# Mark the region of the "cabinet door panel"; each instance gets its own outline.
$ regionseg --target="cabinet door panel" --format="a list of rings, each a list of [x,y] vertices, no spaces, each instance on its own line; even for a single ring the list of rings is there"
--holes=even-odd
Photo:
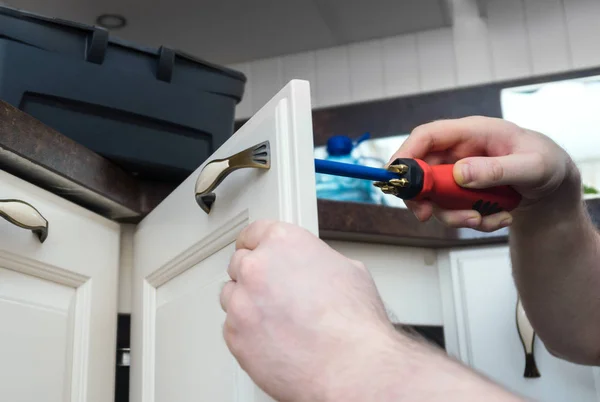
[[[509,251],[507,247],[450,252],[450,273],[455,315],[445,317],[446,321],[455,320],[458,340],[457,349],[451,341],[448,345],[448,351],[472,367],[488,376],[493,380],[526,397],[549,402],[571,400],[595,402],[600,394],[595,381],[595,370],[590,367],[578,365],[556,358],[549,353],[540,339],[536,337],[534,347],[534,354],[541,378],[524,378],[525,356],[516,325],[516,313],[517,293],[512,274]],[[450,285],[446,282],[441,282],[442,287]]]
[[[224,400],[235,400],[237,367],[233,358],[221,340],[225,313],[220,309],[215,307],[223,283],[229,278],[222,268],[227,266],[229,257],[234,251],[235,245],[231,244],[216,252],[198,264],[157,288],[156,319],[156,401],[172,400],[196,402],[198,395],[221,395]],[[175,376],[169,375],[174,365],[186,360],[187,371]]]
[[[0,401],[112,401],[114,384],[118,258],[119,254],[119,226],[19,179],[0,171],[0,199],[14,199],[24,201],[34,206],[49,223],[48,236],[43,243],[32,232],[0,219],[0,338]],[[13,213],[5,208],[4,213]]]
[[[67,360],[70,343],[67,334],[72,331],[70,323],[72,318],[71,308],[74,302],[75,290],[69,287],[6,269],[0,267],[0,313],[3,323],[10,323],[0,332],[0,355],[3,361],[12,364],[0,364],[0,395],[4,396],[3,400],[14,400],[7,397],[15,396],[24,401],[44,400],[50,402],[62,402],[64,393],[69,384],[63,373],[71,370],[71,362]],[[25,377],[32,386],[24,387],[22,382]]]
[[[258,219],[273,219],[298,224],[317,234],[317,219],[310,97],[308,82],[292,81],[271,100],[148,216],[140,223],[134,236],[134,270],[133,275],[131,401],[256,401],[271,400],[254,385],[229,352],[222,337],[222,326],[225,316],[221,309],[218,297],[222,286],[228,278],[226,271],[229,260],[234,251],[235,238],[245,226]],[[201,171],[210,161],[228,157],[265,141],[270,142],[270,169],[241,169],[227,176],[215,190],[216,199],[209,214],[203,211],[194,198],[195,184]]]

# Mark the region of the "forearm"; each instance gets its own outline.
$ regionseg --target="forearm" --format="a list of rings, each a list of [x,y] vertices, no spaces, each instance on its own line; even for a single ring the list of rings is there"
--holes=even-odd
[[[449,402],[465,402],[486,400],[486,402],[515,402],[523,400],[494,383],[447,356],[444,351],[421,340],[415,339],[404,334],[396,334],[389,343],[379,342],[376,348],[369,351],[363,360],[344,365],[346,370],[337,371],[340,377],[329,384],[339,384],[330,389],[326,401],[362,402],[366,401],[397,402],[431,402],[443,400]]]
[[[550,351],[568,360],[582,364],[596,364],[600,361],[600,239],[581,199],[581,185],[578,172],[574,170],[552,199],[518,212],[511,228],[510,243],[513,271],[517,287],[529,319],[538,334]]]

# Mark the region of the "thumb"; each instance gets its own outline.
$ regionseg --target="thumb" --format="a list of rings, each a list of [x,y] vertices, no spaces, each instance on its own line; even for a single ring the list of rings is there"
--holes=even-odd
[[[514,154],[496,157],[471,157],[460,160],[455,165],[453,171],[454,177],[457,183],[461,186],[471,188],[484,188],[505,185],[528,187],[532,186],[537,188],[547,174],[543,161],[539,154]]]

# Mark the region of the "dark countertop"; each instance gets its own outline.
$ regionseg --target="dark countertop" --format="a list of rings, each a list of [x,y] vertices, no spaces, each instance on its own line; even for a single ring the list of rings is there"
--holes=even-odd
[[[145,182],[137,179],[113,163],[47,126],[25,113],[0,100],[0,168],[12,174],[109,218],[122,222],[137,221],[151,210],[175,188],[177,184]]]
[[[138,222],[166,197],[178,184],[141,181],[113,163],[41,123],[25,113],[0,100],[0,168],[12,174],[118,222]],[[449,229],[435,220],[425,223],[419,223],[409,210],[375,205],[318,200],[319,228],[323,239],[369,242],[435,248],[507,243],[508,230],[504,229],[493,233],[483,233],[468,229]],[[600,200],[587,201],[588,209],[597,226],[600,226]]]
[[[509,230],[503,229],[490,233],[481,232],[470,229],[455,229],[449,228],[433,219],[425,223],[420,223],[408,209],[394,208],[376,205],[339,202],[324,200],[318,200],[319,228],[321,237],[325,239],[356,241],[434,248],[471,246],[478,245],[507,244],[508,240]],[[586,201],[588,212],[596,227],[600,227],[600,199],[592,199]]]
[[[491,233],[484,233],[469,229],[452,229],[433,219],[425,223],[419,222],[409,210],[401,208],[394,208],[377,205],[340,202],[324,200],[318,200],[319,228],[321,237],[326,239],[371,242],[378,243],[435,248],[457,246],[506,243],[508,239],[508,230],[504,229]]]

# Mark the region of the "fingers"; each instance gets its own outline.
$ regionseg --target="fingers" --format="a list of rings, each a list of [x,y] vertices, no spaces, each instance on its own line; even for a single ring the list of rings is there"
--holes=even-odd
[[[512,222],[512,218],[511,214],[507,212],[503,212],[483,217],[476,211],[471,210],[451,211],[434,208],[434,217],[447,226],[457,228],[471,228],[483,232],[491,232],[509,226]]]
[[[413,213],[419,221],[424,222],[428,220],[432,217],[433,213],[433,204],[427,201],[404,201],[407,206]]]
[[[421,159],[433,152],[443,151],[451,148],[461,143],[469,141],[481,144],[474,144],[474,148],[482,148],[485,143],[487,135],[492,134],[496,135],[500,131],[507,131],[509,127],[508,123],[500,119],[480,117],[479,116],[452,120],[440,120],[417,127],[394,155],[392,156],[391,161],[397,158],[416,158]],[[514,129],[511,124],[510,128]]]
[[[220,303],[223,310],[223,311],[227,312],[227,307],[232,295],[235,290],[236,283],[233,281],[229,281],[227,282],[226,282],[221,291],[220,296]]]
[[[260,220],[252,223],[243,229],[238,237],[236,241],[236,249],[244,249],[253,250],[258,247],[261,241],[275,223],[274,221]]]
[[[251,250],[245,249],[238,249],[233,255],[230,260],[229,267],[228,265],[227,272],[228,274],[233,281],[239,281],[239,270],[242,265],[242,261],[247,255],[251,253]]]
[[[459,185],[472,188],[481,188],[492,187],[502,185],[525,186],[534,187],[539,185],[552,172],[546,172],[546,166],[540,153],[531,153],[527,154],[514,154],[496,157],[473,157],[462,159],[456,163],[453,171],[455,180]]]
[[[479,227],[475,229],[484,232],[492,232],[499,229],[510,226],[512,223],[512,215],[506,211],[499,213],[484,217]]]
[[[444,210],[434,207],[434,211],[433,213],[436,219],[450,227],[457,228],[462,227],[475,228],[479,227],[482,221],[481,215],[476,210]]]

